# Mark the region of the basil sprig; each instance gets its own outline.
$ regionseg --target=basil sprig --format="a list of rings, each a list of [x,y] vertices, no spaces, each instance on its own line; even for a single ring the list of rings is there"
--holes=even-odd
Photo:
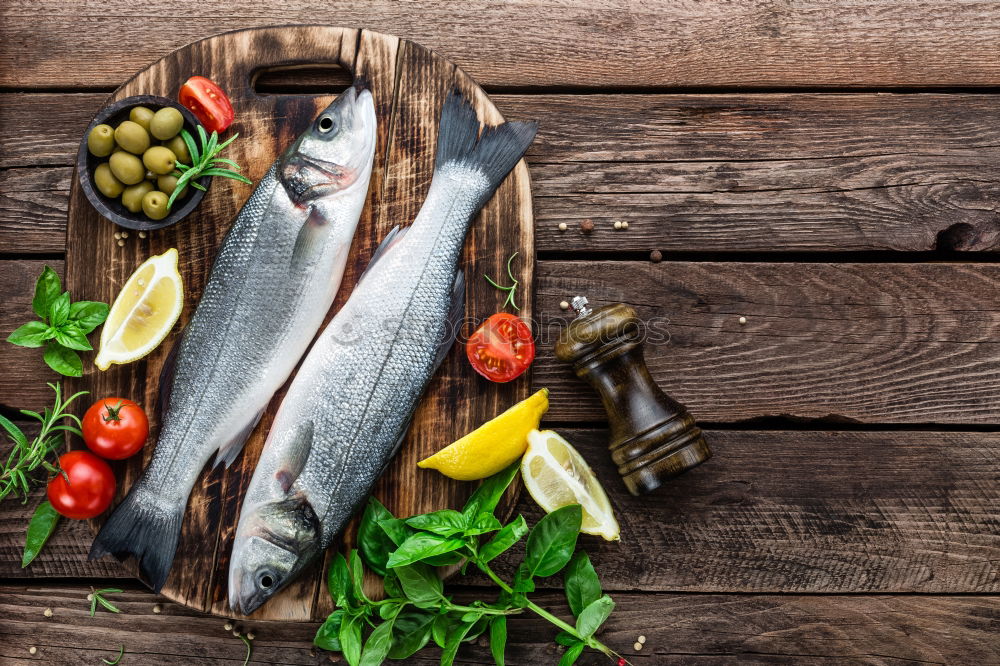
[[[15,345],[32,348],[45,347],[43,359],[50,368],[63,375],[77,377],[82,376],[82,362],[77,351],[85,351],[93,349],[86,336],[106,320],[110,307],[105,303],[90,301],[71,302],[69,293],[62,290],[60,279],[53,269],[46,266],[36,282],[32,308],[40,320],[28,322],[16,329],[8,336],[7,341]]]
[[[565,506],[543,517],[530,532],[522,515],[503,526],[494,515],[495,508],[519,469],[518,462],[483,482],[460,511],[446,509],[398,520],[375,497],[370,498],[359,528],[359,549],[335,555],[328,570],[327,587],[337,608],[318,630],[313,643],[324,649],[341,652],[351,666],[374,666],[388,659],[406,659],[432,641],[442,649],[441,664],[452,665],[460,645],[488,633],[492,655],[498,665],[503,666],[507,635],[507,616],[530,611],[561,629],[555,640],[567,648],[559,664],[570,666],[588,646],[618,660],[619,656],[593,636],[615,608],[612,599],[602,592],[599,578],[585,552],[575,552],[582,519],[580,505]],[[461,563],[463,573],[471,566],[480,570],[500,588],[495,601],[475,601],[467,605],[456,604],[447,593],[434,567]],[[575,623],[566,622],[527,599],[535,589],[535,579],[554,575],[565,569],[565,590]],[[525,554],[510,582],[500,579],[488,563],[526,537]],[[383,577],[385,598],[377,602],[367,598],[362,586],[364,565]]]

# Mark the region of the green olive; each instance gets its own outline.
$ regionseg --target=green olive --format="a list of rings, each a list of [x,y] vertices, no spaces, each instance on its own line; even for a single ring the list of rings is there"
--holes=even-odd
[[[157,189],[169,195],[172,195],[176,187],[178,179],[178,176],[168,174],[160,176],[156,179]],[[179,199],[183,198],[187,192],[187,188],[186,184],[176,198]]]
[[[127,185],[132,185],[138,183],[144,179],[146,171],[141,161],[137,156],[125,151],[113,153],[109,159],[110,170],[118,180]]]
[[[168,197],[164,192],[154,190],[145,194],[142,199],[142,210],[148,217],[154,220],[160,220],[167,216],[169,212],[167,207]]]
[[[115,139],[120,146],[131,153],[140,155],[150,146],[150,137],[146,130],[138,123],[131,121],[123,121],[116,129],[114,133]]]
[[[162,140],[167,140],[172,138],[178,134],[183,125],[184,119],[180,111],[173,107],[165,107],[158,110],[154,115],[150,122],[150,132],[156,138]]]
[[[170,149],[163,146],[153,146],[144,152],[142,159],[146,167],[151,171],[159,175],[164,175],[174,171],[177,159],[174,153]]]
[[[87,138],[88,149],[91,154],[98,157],[104,157],[110,155],[116,146],[113,129],[109,125],[103,124],[99,124],[92,129]]]
[[[191,156],[186,144],[181,136],[178,135],[162,144],[171,150],[175,155],[178,161],[189,166],[192,165],[191,160]]]
[[[105,196],[112,198],[116,198],[122,194],[124,187],[123,183],[116,178],[113,174],[108,163],[102,163],[95,169],[94,176],[94,183],[98,190]]]
[[[142,210],[142,200],[145,195],[153,190],[154,186],[151,182],[143,180],[137,184],[125,188],[122,195],[121,200],[126,209],[133,213],[137,213]]]
[[[142,106],[138,106],[131,109],[129,115],[129,119],[143,127],[148,133],[150,125],[150,123],[155,113],[149,108]]]

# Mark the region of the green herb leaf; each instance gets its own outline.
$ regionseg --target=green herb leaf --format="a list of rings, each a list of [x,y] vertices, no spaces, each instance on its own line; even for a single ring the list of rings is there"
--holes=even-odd
[[[102,658],[102,662],[103,662],[109,666],[115,666],[119,663],[125,653],[123,643],[120,647],[120,651],[118,655],[112,660]]]
[[[401,598],[405,596],[396,573],[394,570],[390,569],[387,572],[383,580],[383,586],[387,597],[392,598]]]
[[[448,537],[465,530],[468,522],[463,514],[451,509],[446,509],[411,517],[405,521],[408,526],[443,536]]]
[[[448,633],[442,653],[440,662],[442,666],[450,666],[454,661],[456,655],[461,643],[473,628],[473,623],[467,623],[461,622],[452,628]]]
[[[196,164],[200,161],[201,155],[194,139],[188,131],[182,128],[180,134],[185,144],[192,159],[192,165]]]
[[[54,336],[54,331],[47,325],[40,321],[31,321],[17,328],[8,336],[7,341],[15,345],[24,347],[33,348],[41,347],[46,341]]]
[[[54,509],[49,501],[45,500],[39,504],[32,517],[28,526],[21,567],[25,568],[29,565],[42,549],[58,523],[60,516]]]
[[[391,554],[387,563],[387,567],[394,568],[411,564],[432,556],[453,551],[464,546],[465,542],[461,539],[449,538],[442,537],[431,533],[421,532],[410,537]]]
[[[394,569],[405,594],[418,608],[434,608],[443,600],[443,583],[432,568],[422,563],[416,563],[406,566],[398,567]]]
[[[469,521],[483,512],[493,513],[501,498],[520,468],[520,462],[516,461],[500,472],[486,479],[472,494],[463,509],[463,513]]]
[[[494,617],[490,622],[490,646],[492,655],[497,666],[504,666],[504,655],[507,636],[506,617],[502,615]]]
[[[339,637],[339,631],[345,615],[345,611],[341,608],[331,613],[319,628],[313,640],[314,645],[323,649],[337,652],[341,651],[341,645]]]
[[[557,665],[560,666],[572,666],[582,653],[585,648],[585,644],[581,642],[578,642],[566,649]]]
[[[587,554],[583,551],[579,551],[574,556],[565,572],[564,581],[565,592],[570,609],[574,616],[580,616],[581,612],[591,604],[602,597],[602,590],[599,578]]]
[[[488,542],[479,549],[479,560],[487,563],[507,550],[519,541],[528,531],[527,525],[523,516],[519,515],[516,519],[504,527]]]
[[[582,520],[582,510],[580,504],[572,504],[558,509],[544,516],[531,531],[527,539],[525,561],[532,576],[544,577],[553,575],[562,569],[570,560],[574,552]]]
[[[396,544],[391,540],[379,524],[379,521],[393,519],[392,514],[373,495],[369,500],[358,529],[358,544],[362,557],[367,565],[380,576],[385,576],[387,572],[387,563],[391,552],[396,549]]]
[[[446,645],[448,632],[456,622],[448,613],[442,613],[435,618],[432,624],[432,630],[431,635],[438,647],[443,649]]]
[[[557,644],[569,647],[581,641],[573,634],[564,630],[557,633],[554,640]]]
[[[465,558],[460,551],[454,551],[428,557],[422,560],[427,564],[433,567],[438,567],[449,566],[460,562]]]
[[[492,513],[482,512],[465,531],[465,536],[473,536],[480,535],[499,530],[503,526],[500,522]]]
[[[64,292],[51,302],[48,314],[49,324],[53,327],[58,327],[63,325],[68,319],[70,307],[70,297],[68,292]]]
[[[82,362],[77,353],[73,350],[69,349],[54,341],[49,341],[44,352],[43,359],[48,366],[55,371],[65,376],[78,377],[82,376]]]
[[[106,303],[91,301],[79,301],[71,304],[70,308],[69,317],[85,335],[93,331],[96,327],[104,323],[109,313],[109,307]]]
[[[338,637],[341,645],[341,651],[351,666],[357,666],[360,658],[362,648],[361,635],[361,618],[357,616],[345,618],[341,625]]]
[[[4,416],[0,415],[0,424],[12,439],[17,447],[23,447],[27,446],[27,437],[20,428]]]
[[[348,606],[348,600],[353,598],[350,575],[348,571],[347,563],[342,553],[336,552],[333,557],[328,568],[327,577],[327,583],[328,591],[331,597],[335,602],[337,606],[342,608]]]
[[[396,617],[393,628],[392,645],[388,653],[388,658],[396,660],[406,659],[424,647],[430,639],[432,626],[437,616],[427,612],[412,610],[401,613]]]
[[[397,547],[406,541],[415,531],[408,527],[403,520],[394,518],[378,520],[378,523],[385,533]]]
[[[360,666],[379,666],[386,658],[392,645],[393,620],[386,620],[375,628],[369,636],[364,646],[360,661]]]
[[[60,344],[70,349],[85,351],[93,349],[84,333],[72,322],[68,322],[55,330],[55,340]]]
[[[50,309],[55,300],[58,298],[62,290],[60,279],[53,269],[46,265],[36,282],[34,294],[32,302],[32,308],[36,315],[44,319],[49,316]]]
[[[587,638],[591,637],[599,628],[610,615],[614,608],[615,604],[609,596],[604,595],[587,606],[580,614],[577,620],[576,625],[577,630],[580,635]]]
[[[351,549],[348,561],[348,566],[350,573],[352,588],[355,599],[367,602],[368,600],[364,592],[363,585],[363,567],[361,558],[357,550]]]

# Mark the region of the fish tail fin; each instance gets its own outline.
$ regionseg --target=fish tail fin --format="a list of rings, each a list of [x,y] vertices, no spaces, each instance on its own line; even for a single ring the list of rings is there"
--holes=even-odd
[[[111,553],[121,561],[130,554],[137,559],[143,578],[159,593],[168,576],[177,547],[185,505],[184,501],[167,506],[140,481],[133,488],[104,524],[94,540],[88,558],[92,560]]]
[[[439,171],[448,165],[480,171],[487,179],[489,184],[483,200],[488,199],[510,171],[516,165],[532,142],[537,130],[537,122],[506,122],[496,126],[486,126],[479,135],[480,124],[476,112],[468,101],[457,91],[453,91],[443,104],[435,165],[435,170]]]

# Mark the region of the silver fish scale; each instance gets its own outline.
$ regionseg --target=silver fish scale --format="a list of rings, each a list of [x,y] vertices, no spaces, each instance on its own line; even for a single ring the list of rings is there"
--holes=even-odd
[[[437,352],[445,333],[457,263],[471,219],[478,209],[478,200],[488,184],[479,173],[454,169],[436,174],[425,204],[410,229],[369,270],[344,307],[318,339],[289,389],[264,451],[293,446],[297,424],[313,421],[313,440],[304,466],[291,491],[303,491],[322,524],[321,547],[325,549],[351,516],[392,455],[435,368]],[[257,475],[274,474],[278,469],[262,469],[266,463],[289,465],[288,457],[275,451],[260,462],[244,506],[271,499],[256,482]]]

